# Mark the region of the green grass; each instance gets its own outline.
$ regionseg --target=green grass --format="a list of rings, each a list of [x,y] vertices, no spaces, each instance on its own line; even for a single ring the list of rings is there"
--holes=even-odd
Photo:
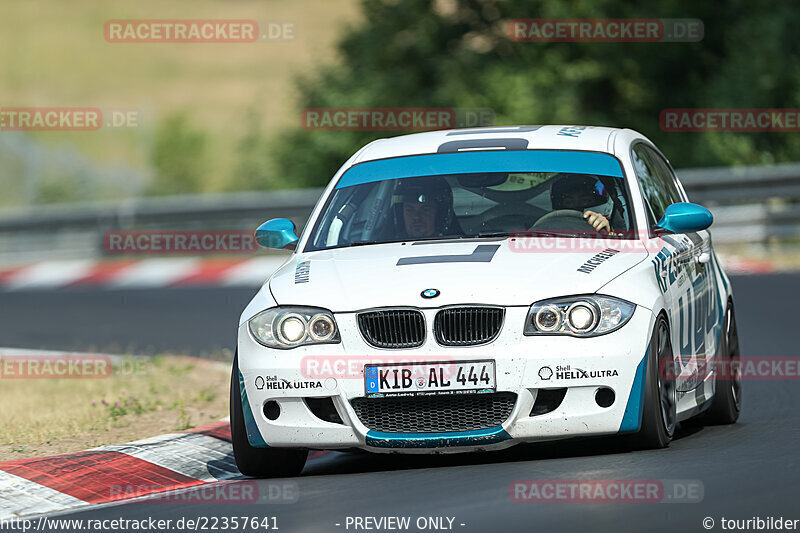
[[[133,365],[117,366],[109,377],[98,379],[0,379],[0,428],[0,461],[23,457],[36,456],[82,450],[109,443],[127,442],[219,420],[228,414],[229,367],[223,363],[173,356],[139,361],[135,372],[129,370]]]
[[[101,0],[78,0],[69,3],[58,0],[4,0],[0,5],[0,106],[81,106],[142,111],[142,124],[136,129],[116,129],[91,132],[38,132],[33,136],[47,146],[72,145],[93,161],[104,163],[119,162],[138,169],[148,170],[155,125],[169,114],[185,112],[193,125],[208,133],[206,191],[222,190],[233,178],[237,144],[246,131],[246,117],[251,109],[261,114],[263,128],[270,133],[299,123],[299,110],[295,109],[294,82],[296,75],[311,72],[317,66],[335,60],[333,43],[348,25],[358,19],[358,0],[288,0],[221,2],[216,0],[112,2]],[[103,23],[110,19],[250,19],[260,21],[291,21],[297,24],[297,37],[294,41],[239,44],[210,43],[167,43],[163,44],[107,43],[103,34]],[[19,172],[1,179],[3,188],[21,197]],[[18,133],[0,132],[4,136]],[[8,193],[3,202],[10,203]]]

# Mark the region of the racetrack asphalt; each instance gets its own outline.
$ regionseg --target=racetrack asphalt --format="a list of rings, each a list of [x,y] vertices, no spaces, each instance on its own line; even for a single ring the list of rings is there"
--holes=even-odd
[[[51,291],[41,290],[0,292],[0,347],[95,352],[117,354],[155,355],[164,352],[200,356],[235,348],[238,319],[245,306],[256,292],[256,288],[181,287],[172,288],[113,290],[68,288]]]
[[[733,426],[683,427],[669,449],[629,453],[615,438],[589,439],[521,446],[495,453],[420,457],[335,453],[308,466],[301,477],[289,481],[298,492],[295,503],[218,505],[125,503],[63,515],[59,518],[100,519],[169,519],[236,516],[275,517],[281,532],[369,531],[346,526],[348,517],[411,516],[411,531],[418,531],[414,521],[420,517],[454,517],[452,531],[707,531],[702,522],[706,517],[714,519],[713,530],[722,530],[720,520],[778,517],[800,519],[800,414],[800,380],[753,380],[744,382],[744,406],[739,422]],[[157,291],[92,291],[64,290],[48,293],[0,293],[0,346],[75,350],[112,344],[151,347],[157,350],[204,350],[209,346],[232,346],[237,315],[254,291],[239,289],[161,289]],[[798,273],[732,277],[743,356],[798,356],[794,296],[800,283]],[[515,480],[586,479],[687,480],[704,490],[699,503],[522,503],[510,499],[508,489]],[[264,495],[277,485],[275,481],[257,481]]]

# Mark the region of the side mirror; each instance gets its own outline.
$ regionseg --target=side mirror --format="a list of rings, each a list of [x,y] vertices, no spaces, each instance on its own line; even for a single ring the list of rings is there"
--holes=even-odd
[[[284,218],[277,218],[265,222],[258,227],[255,232],[256,240],[260,246],[267,248],[295,250],[299,238],[296,234],[296,225],[291,221]]]
[[[665,211],[663,216],[657,224],[658,227],[673,233],[690,233],[699,231],[709,228],[713,222],[713,216],[709,210],[697,204],[689,203],[676,203],[668,206]]]

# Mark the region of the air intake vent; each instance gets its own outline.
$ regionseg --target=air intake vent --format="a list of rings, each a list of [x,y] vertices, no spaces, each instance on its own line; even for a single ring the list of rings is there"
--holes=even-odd
[[[310,261],[304,261],[297,264],[296,268],[295,277],[295,284],[305,283],[309,282],[310,276]]]
[[[438,312],[434,321],[434,330],[436,339],[439,344],[446,346],[466,346],[484,344],[490,342],[496,338],[502,327],[505,309],[493,307],[457,307],[444,309]]]
[[[404,310],[386,310],[366,312],[358,314],[358,323],[362,334],[370,345],[381,348],[408,348],[417,347],[423,344],[425,337],[425,325],[424,318],[421,312],[414,310]]]
[[[546,414],[555,411],[561,404],[565,397],[568,388],[558,388],[556,389],[539,389],[537,393],[536,399],[529,416],[536,416]]]
[[[414,397],[362,398],[352,399],[351,404],[358,417],[367,428],[378,431],[401,433],[427,433],[465,431],[491,428],[499,425],[506,421],[513,410],[518,395],[508,392],[496,393],[418,396]]]

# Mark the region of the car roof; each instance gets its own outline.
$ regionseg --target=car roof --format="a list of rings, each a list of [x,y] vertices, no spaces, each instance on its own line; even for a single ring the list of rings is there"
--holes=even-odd
[[[480,142],[505,139],[523,139],[528,142],[524,149],[573,150],[593,151],[614,154],[614,139],[618,134],[631,139],[644,137],[633,130],[595,126],[546,125],[542,126],[531,125],[529,126],[507,126],[444,130],[412,134],[376,140],[364,147],[357,155],[352,164],[379,159],[412,155],[436,153],[440,151],[457,151],[465,149],[478,149],[485,144],[487,149],[491,149],[490,144]],[[455,143],[446,148],[439,149],[447,143]]]

